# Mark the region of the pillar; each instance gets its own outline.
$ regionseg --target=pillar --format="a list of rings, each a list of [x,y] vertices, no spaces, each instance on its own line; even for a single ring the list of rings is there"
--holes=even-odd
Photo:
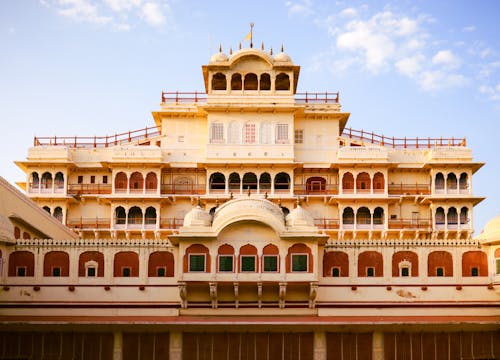
[[[377,332],[377,331],[372,333],[372,360],[384,360],[384,334],[381,332]]]
[[[182,360],[182,332],[176,331],[171,331],[169,335],[169,359],[172,360]]]
[[[122,332],[116,332],[114,333],[113,352],[113,360],[122,360],[123,344],[123,339]]]
[[[323,331],[316,331],[315,333],[314,331],[313,346],[313,360],[326,360],[327,358],[327,350],[326,333]]]

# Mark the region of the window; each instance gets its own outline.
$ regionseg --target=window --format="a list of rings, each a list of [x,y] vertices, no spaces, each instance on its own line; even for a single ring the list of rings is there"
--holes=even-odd
[[[108,176],[103,176],[102,181],[103,184],[107,184],[108,182]]]
[[[205,255],[203,254],[190,254],[189,257],[189,271],[192,272],[201,272],[205,271]]]
[[[497,275],[500,274],[500,259],[496,259],[496,273]]]
[[[95,277],[96,275],[96,267],[89,267],[91,266],[87,267],[87,269],[86,276],[89,277]]]
[[[158,267],[157,270],[157,277],[165,277],[166,275],[166,268],[164,267]]]
[[[288,124],[277,124],[276,138],[276,142],[279,143],[288,143]]]
[[[245,124],[244,131],[244,142],[247,143],[255,143],[256,139],[256,133],[255,124]]]
[[[242,255],[241,258],[241,271],[244,272],[254,272],[255,270],[255,256],[253,255],[247,256],[249,255]]]
[[[275,255],[267,255],[263,256],[263,271],[266,272],[277,272],[278,270],[278,257]]]
[[[90,177],[90,183],[93,184],[95,183],[95,176],[93,175],[91,176]]]
[[[332,277],[340,277],[340,269],[339,267],[336,267],[332,268]]]
[[[404,277],[408,277],[409,275],[409,267],[402,267],[401,270],[401,276]]]
[[[224,132],[223,125],[222,123],[213,123],[211,124],[210,141],[212,143],[219,143],[223,142],[223,136]]]
[[[366,270],[366,276],[369,277],[374,277],[375,273],[375,271],[374,267],[367,267]]]
[[[439,267],[437,268],[436,269],[436,276],[440,277],[444,276],[444,268],[440,267]]]
[[[79,175],[77,180],[78,184],[82,184],[83,182],[83,176]]]
[[[18,277],[25,277],[26,275],[26,269],[27,271],[26,267],[17,267],[16,269],[16,273]]]
[[[60,277],[61,275],[61,268],[57,267],[53,267],[55,268],[52,268],[52,276],[56,277]]]
[[[472,269],[471,267],[471,276],[475,277],[479,276],[479,271],[477,267],[473,267]]]
[[[291,261],[292,259],[292,271],[295,272],[307,272],[308,268],[308,258],[307,254],[292,254]]]
[[[122,276],[125,277],[130,277],[131,275],[131,268],[129,267],[123,267],[122,270]]]
[[[302,129],[296,129],[294,132],[294,140],[295,144],[303,144],[304,140],[304,130]]]
[[[232,272],[233,270],[233,256],[229,255],[220,255],[219,258],[219,271],[222,272]]]

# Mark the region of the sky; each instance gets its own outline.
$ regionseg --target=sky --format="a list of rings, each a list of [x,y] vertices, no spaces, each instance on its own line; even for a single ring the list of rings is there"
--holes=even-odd
[[[158,110],[162,91],[204,91],[201,68],[221,46],[224,52],[249,44],[243,40],[249,31],[249,23],[254,22],[254,44],[277,52],[283,46],[294,62],[301,66],[298,91],[339,91],[343,110],[351,113],[348,126],[395,137],[466,137],[475,161],[487,163],[473,177],[473,194],[487,198],[474,209],[474,225],[477,235],[488,220],[500,213],[500,122],[500,2],[487,0],[393,1],[319,1],[311,0],[283,1],[88,0],[1,0],[0,8],[0,175],[12,183],[25,180],[25,174],[12,162],[25,159],[34,136],[82,136],[109,135],[154,125],[150,111]]]

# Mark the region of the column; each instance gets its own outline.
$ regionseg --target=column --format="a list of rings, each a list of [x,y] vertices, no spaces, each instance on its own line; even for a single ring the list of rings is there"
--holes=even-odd
[[[315,333],[314,331],[313,346],[313,360],[326,360],[327,358],[327,350],[326,333],[323,331],[316,331]]]
[[[120,332],[116,332],[114,333],[113,352],[113,360],[122,360],[123,344],[123,340],[122,333]]]
[[[172,360],[182,360],[182,332],[176,331],[171,331],[169,334],[169,359]]]
[[[377,331],[372,334],[372,360],[384,360],[384,334],[381,332],[377,332]]]

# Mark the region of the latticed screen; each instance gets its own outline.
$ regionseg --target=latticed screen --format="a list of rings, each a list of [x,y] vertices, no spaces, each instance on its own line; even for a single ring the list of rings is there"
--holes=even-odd
[[[233,257],[231,256],[226,256],[228,255],[224,256],[219,256],[219,271],[226,271],[230,272],[233,271]]]
[[[223,128],[223,124],[221,123],[213,123],[211,126],[211,142],[222,142],[224,137],[223,136],[224,133]]]
[[[277,127],[276,135],[276,139],[278,143],[283,143],[288,142],[288,124],[278,124]]]
[[[205,269],[205,255],[199,255],[191,254],[189,257],[189,271],[195,272],[196,271],[204,271]]]
[[[307,271],[307,255],[303,254],[296,254],[292,255],[292,271]]]
[[[242,256],[241,259],[241,271],[248,271],[250,272],[255,271],[255,256]]]
[[[244,139],[246,144],[247,143],[255,143],[256,139],[256,129],[255,124],[245,124]]]
[[[263,260],[264,264],[263,264],[265,273],[266,272],[276,272],[277,270],[277,265],[278,261],[277,256],[264,256]]]

